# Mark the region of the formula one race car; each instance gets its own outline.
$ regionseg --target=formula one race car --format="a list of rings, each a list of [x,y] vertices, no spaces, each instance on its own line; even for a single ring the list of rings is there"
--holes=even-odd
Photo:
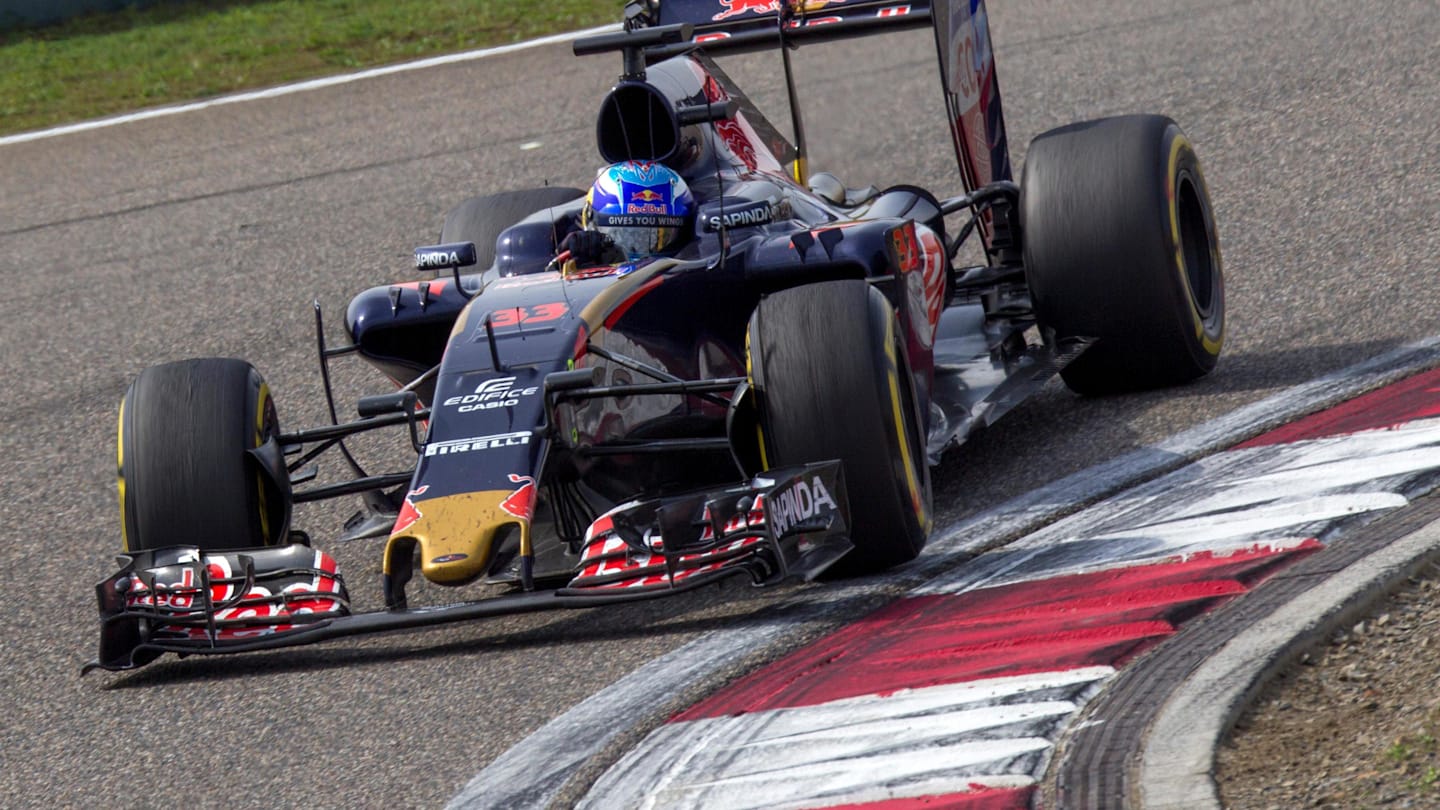
[[[916,558],[932,526],[929,469],[944,451],[1002,415],[1058,373],[1073,390],[1091,395],[1178,383],[1210,372],[1223,345],[1224,293],[1214,217],[1197,156],[1177,125],[1162,116],[1132,116],[1072,124],[1032,141],[1019,185],[1013,181],[984,0],[840,1],[648,0],[629,4],[623,31],[575,41],[576,54],[620,52],[624,74],[600,103],[596,138],[605,161],[659,164],[680,174],[694,199],[682,247],[668,255],[582,267],[563,263],[565,235],[585,229],[592,203],[583,190],[551,187],[470,198],[448,213],[437,246],[416,249],[416,267],[438,274],[359,293],[346,313],[351,346],[327,347],[317,303],[320,366],[333,424],[284,433],[266,383],[249,363],[226,359],[185,360],[144,370],[122,400],[118,446],[124,568],[97,586],[102,628],[98,668],[127,670],[169,652],[189,654],[252,650],[513,612],[594,605],[671,594],[741,573],[762,585],[794,576],[876,573]],[[943,199],[915,186],[851,190],[829,174],[806,177],[805,144],[788,53],[792,46],[914,27],[932,27],[964,194]],[[293,503],[359,494],[366,506],[345,528],[346,537],[384,537],[383,610],[353,614],[335,561],[289,525]],[[714,61],[719,53],[778,50],[790,90],[792,139],[766,120]],[[357,421],[338,421],[328,367],[335,356],[358,353],[401,387],[360,401]],[[408,430],[418,460],[393,474],[366,474],[343,443],[350,435],[385,427]],[[514,583],[508,594],[440,607],[408,607],[406,589],[416,566],[427,580],[451,586],[489,579]],[[312,459],[334,448],[356,473],[352,479],[317,486]],[[984,250],[984,265],[956,267],[959,247],[973,236]]]

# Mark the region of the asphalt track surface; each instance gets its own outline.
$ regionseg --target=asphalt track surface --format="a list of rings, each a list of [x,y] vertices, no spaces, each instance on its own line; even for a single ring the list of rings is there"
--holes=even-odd
[[[596,166],[592,115],[619,59],[574,59],[562,45],[0,148],[0,272],[7,294],[0,365],[5,543],[0,555],[0,643],[6,686],[0,699],[0,803],[6,806],[137,805],[438,806],[483,766],[555,715],[644,662],[716,626],[741,624],[804,588],[757,593],[739,584],[640,606],[520,617],[237,658],[166,660],[133,674],[77,676],[96,643],[92,584],[107,573],[118,543],[114,487],[115,407],[129,379],[146,365],[196,355],[250,357],[269,379],[287,426],[322,420],[308,301],[326,302],[334,339],[348,293],[405,277],[409,248],[434,238],[445,210],[469,194],[549,183],[583,186]],[[1072,120],[1145,110],[1173,115],[1197,144],[1220,218],[1230,316],[1225,357],[1214,376],[1181,389],[1119,398],[1079,399],[1055,385],[946,459],[936,475],[936,505],[948,523],[1296,384],[1440,331],[1440,179],[1440,80],[1432,68],[1440,21],[1428,0],[1370,5],[1298,2],[1164,3],[998,2],[990,9],[1015,161],[1036,133]],[[922,33],[799,53],[815,162],[854,184],[916,182],[944,191],[957,183],[935,86],[933,49]],[[326,528],[350,513],[349,504],[304,510],[299,519],[339,559],[361,608],[378,607],[378,544],[326,544]],[[781,94],[775,58],[726,64],[771,110]],[[657,707],[701,693],[756,662],[738,660],[732,670],[655,695]],[[342,397],[383,389],[383,382],[357,364],[338,373]],[[795,642],[829,628],[797,626]],[[429,590],[423,598],[446,602],[457,594]]]

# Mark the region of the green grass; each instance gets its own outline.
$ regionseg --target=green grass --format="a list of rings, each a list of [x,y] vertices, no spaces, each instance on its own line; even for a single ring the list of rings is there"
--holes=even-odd
[[[0,134],[20,132],[152,106],[188,100],[450,52],[524,40],[541,35],[619,21],[624,0],[546,0],[540,3],[505,0],[213,0],[167,4],[85,17],[51,27],[0,34]]]
[[[1403,735],[1385,750],[1383,758],[1386,762],[1379,769],[1381,776],[1390,786],[1392,790],[1412,794],[1413,798],[1429,801],[1440,791],[1440,742],[1436,735],[1440,730],[1440,710],[1433,709],[1425,716],[1421,732]]]

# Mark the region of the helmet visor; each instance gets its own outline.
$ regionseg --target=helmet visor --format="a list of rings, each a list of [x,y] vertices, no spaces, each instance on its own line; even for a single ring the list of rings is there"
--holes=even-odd
[[[662,252],[677,239],[685,221],[683,217],[667,215],[609,215],[596,213],[595,218],[595,229],[608,236],[627,258],[633,260],[649,257]]]
[[[625,227],[611,226],[599,228],[600,232],[605,233],[625,255],[627,259],[634,260],[650,257],[663,251],[675,238],[678,233],[678,228],[668,227]]]

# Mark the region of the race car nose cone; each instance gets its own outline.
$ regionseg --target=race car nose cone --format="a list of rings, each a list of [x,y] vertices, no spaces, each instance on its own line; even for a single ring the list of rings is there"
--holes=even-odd
[[[407,498],[405,507],[387,546],[385,556],[387,573],[394,569],[392,554],[403,554],[413,545],[418,547],[421,573],[428,581],[448,585],[462,585],[472,581],[486,573],[497,543],[506,531],[519,527],[523,539],[530,532],[528,515],[516,515],[517,492],[505,490],[475,492],[422,500],[416,495]]]

